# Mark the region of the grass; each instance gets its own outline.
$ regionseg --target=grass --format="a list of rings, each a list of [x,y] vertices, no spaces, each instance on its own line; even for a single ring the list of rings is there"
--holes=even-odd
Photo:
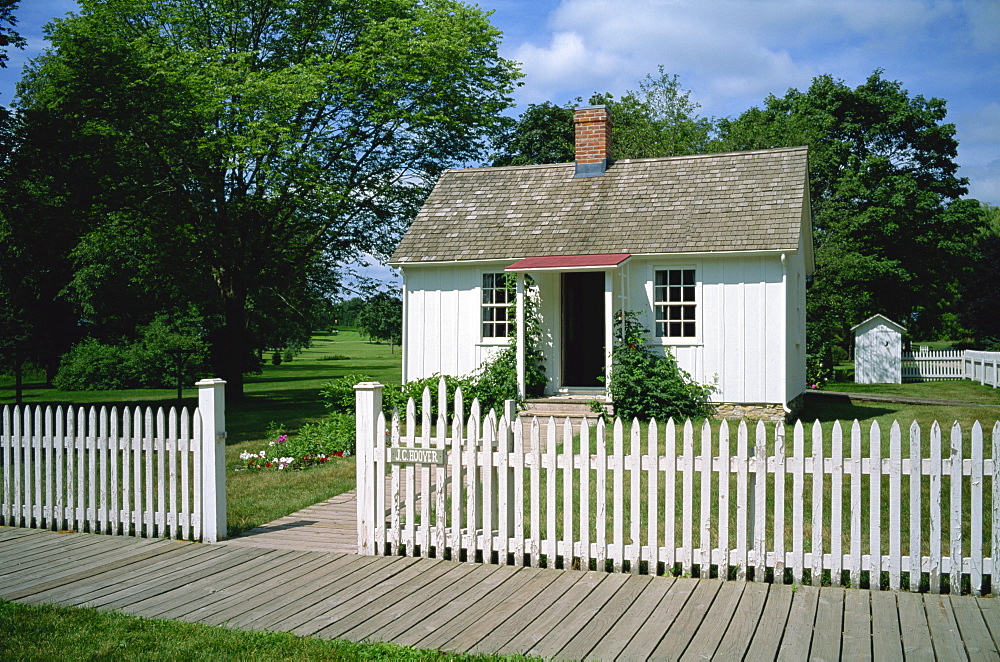
[[[401,378],[401,358],[398,347],[393,352],[388,345],[369,343],[356,331],[347,330],[332,334],[317,334],[311,345],[291,361],[277,365],[265,364],[261,374],[247,377],[244,401],[227,407],[227,511],[228,535],[232,536],[354,488],[355,472],[353,457],[303,471],[259,472],[236,471],[242,464],[238,456],[244,451],[256,452],[264,448],[266,427],[272,422],[283,424],[287,430],[294,431],[302,425],[320,418],[327,412],[318,392],[324,382],[353,374],[364,374],[385,384],[397,384]],[[60,391],[38,382],[35,374],[36,381],[26,380],[24,402],[31,405],[88,405],[169,407],[177,405],[176,389],[156,389],[109,391]],[[0,376],[0,406],[14,403],[13,379]],[[186,388],[181,405],[193,408],[198,404],[196,388]]]
[[[0,658],[24,660],[80,660],[103,659],[213,660],[220,659],[245,660],[390,660],[408,661],[523,660],[528,658],[453,654],[429,650],[420,650],[379,643],[358,643],[342,640],[329,641],[311,638],[301,638],[287,633],[245,632],[177,621],[157,620],[86,608],[23,605],[0,601]]]

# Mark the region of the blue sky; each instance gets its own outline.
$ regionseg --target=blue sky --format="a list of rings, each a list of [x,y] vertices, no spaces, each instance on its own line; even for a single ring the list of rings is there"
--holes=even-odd
[[[523,84],[516,92],[519,113],[529,103],[548,100],[561,103],[599,91],[622,95],[662,64],[667,72],[678,74],[705,116],[732,116],[762,102],[768,94],[782,95],[791,87],[806,89],[814,76],[828,73],[855,87],[877,68],[882,68],[886,78],[900,81],[910,94],[947,99],[949,120],[958,127],[960,174],[970,179],[969,196],[1000,206],[1000,0],[483,0],[478,6],[493,11],[492,23],[504,32],[502,55],[522,63]],[[9,104],[22,64],[44,47],[40,25],[75,8],[74,0],[22,0],[18,13],[19,29],[29,42],[27,52],[11,51],[8,70],[0,70],[0,104]]]

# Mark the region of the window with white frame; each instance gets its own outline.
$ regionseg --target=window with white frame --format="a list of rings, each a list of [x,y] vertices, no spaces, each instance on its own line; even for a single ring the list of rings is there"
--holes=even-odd
[[[654,294],[655,333],[657,337],[670,338],[697,338],[697,292],[695,274],[695,269],[665,269],[655,271]]]
[[[513,295],[507,284],[513,284],[513,275],[504,273],[483,273],[481,309],[482,327],[482,338],[505,338],[509,336],[513,322],[510,318],[510,308],[513,301]]]

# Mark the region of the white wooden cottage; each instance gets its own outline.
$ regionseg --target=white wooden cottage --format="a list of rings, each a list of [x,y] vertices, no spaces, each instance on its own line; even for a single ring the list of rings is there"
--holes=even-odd
[[[855,342],[854,356],[855,360],[855,382],[864,384],[885,383],[902,383],[902,335],[907,330],[904,326],[880,314],[876,314],[853,327]]]
[[[603,105],[576,110],[576,163],[446,170],[389,262],[403,271],[404,290],[403,381],[439,374],[463,375],[474,372],[524,321],[508,314],[507,277],[516,278],[516,297],[524,296],[527,275],[539,303],[548,394],[589,393],[605,396],[602,378],[611,374],[612,320],[617,310],[639,311],[652,346],[672,353],[695,380],[717,384],[714,401],[786,414],[805,389],[805,289],[813,264],[806,147],[665,158],[612,161],[609,153],[611,121]]]

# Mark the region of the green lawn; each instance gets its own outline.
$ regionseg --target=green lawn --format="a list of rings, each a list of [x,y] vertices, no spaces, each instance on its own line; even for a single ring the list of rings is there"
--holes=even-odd
[[[394,660],[447,661],[482,660],[522,660],[528,658],[516,657],[457,655],[430,650],[419,650],[386,644],[302,638],[286,633],[244,632],[177,621],[146,619],[113,612],[63,607],[24,605],[0,602],[0,658],[23,660],[91,660],[95,659],[158,660]]]

